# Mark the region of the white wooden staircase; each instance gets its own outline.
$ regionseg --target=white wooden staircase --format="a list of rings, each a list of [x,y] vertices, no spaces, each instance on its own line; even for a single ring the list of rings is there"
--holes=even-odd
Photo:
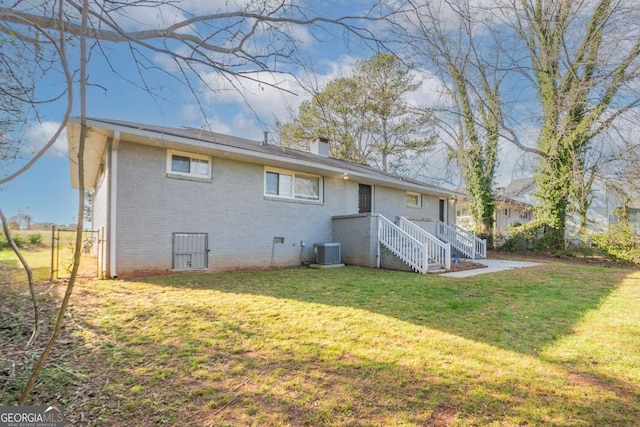
[[[471,259],[482,258],[486,258],[486,240],[479,238],[472,233],[456,225],[445,224],[443,221],[436,221],[436,237],[440,240],[451,245],[453,249],[461,254],[465,257]]]
[[[382,215],[378,215],[378,243],[387,249],[415,271],[420,273],[437,272],[450,269],[451,257],[451,245],[443,242],[403,217],[399,218],[397,225],[392,222]]]

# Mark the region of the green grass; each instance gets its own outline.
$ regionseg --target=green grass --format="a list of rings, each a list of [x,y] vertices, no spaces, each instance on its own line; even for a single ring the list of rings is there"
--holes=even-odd
[[[50,275],[51,253],[50,249],[43,248],[39,248],[35,250],[27,249],[22,249],[21,253],[26,260],[32,270],[33,278],[35,282],[41,281],[49,279]],[[13,282],[26,282],[26,274],[19,260],[15,254],[11,249],[0,250],[0,278],[4,283]]]
[[[60,303],[60,296],[65,289],[67,282],[49,283],[51,258],[51,247],[23,247],[21,253],[32,269],[35,289],[37,294],[39,317],[39,331],[36,341],[30,346],[26,346],[33,331],[34,314],[26,274],[19,260],[12,250],[0,250],[0,404],[15,404],[39,355],[50,337]],[[50,362],[42,372],[32,397],[34,404],[61,404],[70,409],[78,400],[77,379],[84,375],[80,372],[88,367],[81,363],[76,363],[83,351],[82,347],[76,347],[69,334],[75,329],[71,319],[67,319],[67,325],[63,331],[63,336],[50,358]],[[81,270],[95,273],[95,258],[86,255]]]
[[[326,270],[296,269],[176,276],[140,281],[100,281],[79,287],[73,317],[83,324],[77,339],[91,350],[84,362],[95,372],[96,396],[87,406],[102,425],[297,425],[376,426],[448,425],[633,426],[640,416],[640,272],[561,264],[548,264],[540,267],[459,279],[357,268]]]

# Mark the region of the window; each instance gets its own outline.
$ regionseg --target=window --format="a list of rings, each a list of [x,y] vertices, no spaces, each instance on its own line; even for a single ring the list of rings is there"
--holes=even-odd
[[[530,213],[528,212],[521,212],[520,214],[520,218],[523,219],[530,219]]]
[[[506,208],[504,209],[503,210],[503,215],[506,216],[510,216],[510,209]]]
[[[176,175],[207,179],[211,177],[211,157],[197,154],[187,153],[169,150],[167,154],[167,173],[171,175]]]
[[[302,174],[289,171],[270,169],[265,169],[265,195],[270,196],[287,199],[293,199],[313,201],[320,201],[321,187],[322,180],[317,176]]]
[[[407,206],[412,207],[421,207],[421,196],[419,193],[407,192],[406,197]]]
[[[457,211],[457,215],[458,217],[469,216],[469,212],[467,208],[462,208]]]
[[[319,200],[320,181],[318,177],[302,175],[295,175],[295,197],[300,199],[311,200]]]

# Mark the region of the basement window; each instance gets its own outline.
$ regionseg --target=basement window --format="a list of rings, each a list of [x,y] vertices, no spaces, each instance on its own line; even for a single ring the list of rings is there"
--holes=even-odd
[[[211,179],[211,157],[203,155],[170,150],[167,151],[167,174],[175,176],[180,176],[196,178]]]

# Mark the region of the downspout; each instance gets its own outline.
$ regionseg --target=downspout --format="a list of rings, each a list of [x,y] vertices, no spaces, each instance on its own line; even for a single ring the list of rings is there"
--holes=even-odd
[[[375,218],[376,220],[376,234],[377,232],[376,239],[376,268],[380,269],[381,267],[381,250],[380,246],[381,246],[380,240],[381,228],[381,222],[378,215],[373,216],[372,214],[371,218]]]
[[[117,202],[117,153],[120,137],[120,133],[116,131],[112,139],[108,142],[109,146],[109,159],[110,168],[109,175],[108,214],[107,223],[109,250],[109,277],[113,279],[117,279],[116,248]]]

